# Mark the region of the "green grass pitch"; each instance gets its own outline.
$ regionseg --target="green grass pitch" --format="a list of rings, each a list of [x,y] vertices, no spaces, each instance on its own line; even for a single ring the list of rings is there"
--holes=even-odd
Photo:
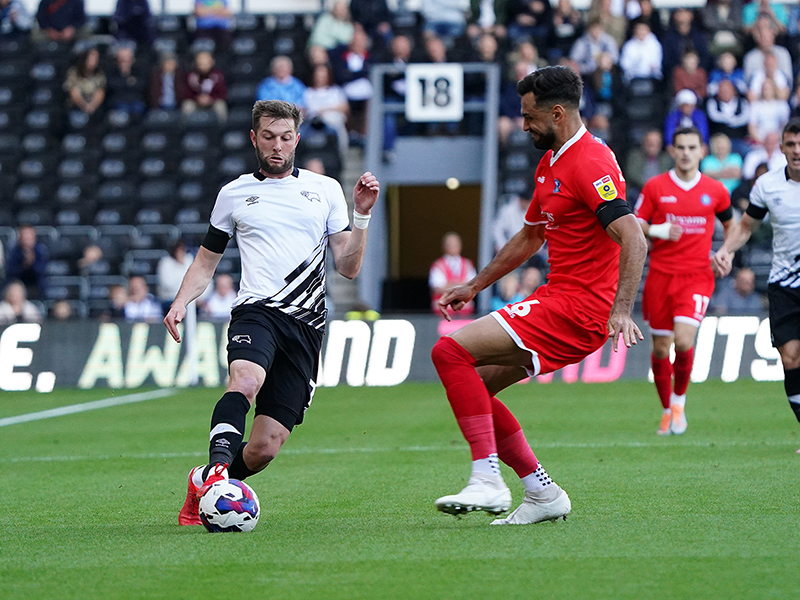
[[[461,520],[436,512],[433,499],[460,490],[469,475],[469,454],[438,384],[407,384],[389,389],[320,388],[304,424],[295,431],[276,462],[249,481],[261,499],[261,521],[250,534],[207,534],[202,528],[177,526],[188,469],[204,461],[209,418],[219,390],[180,390],[171,397],[0,427],[0,599],[190,599],[217,598],[318,599],[677,599],[720,600],[800,597],[800,454],[800,433],[779,383],[733,382],[709,382],[689,387],[687,434],[660,439],[654,434],[661,413],[651,383],[518,385],[501,395],[518,416],[538,457],[551,475],[570,493],[574,510],[567,521],[520,527],[489,527],[489,516],[472,513]],[[47,394],[0,394],[0,419],[130,392],[56,390]],[[505,472],[517,505],[523,492],[512,471]]]

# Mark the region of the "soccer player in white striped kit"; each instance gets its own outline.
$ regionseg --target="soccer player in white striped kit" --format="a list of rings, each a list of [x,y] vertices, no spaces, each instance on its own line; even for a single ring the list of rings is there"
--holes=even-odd
[[[243,479],[264,469],[275,457],[295,426],[300,424],[313,396],[327,311],[325,307],[325,250],[330,247],[338,273],[350,279],[358,275],[366,249],[368,220],[380,191],[378,180],[368,171],[355,184],[353,226],[351,231],[344,194],[338,181],[293,166],[302,117],[299,107],[283,101],[259,101],[254,104],[251,137],[260,168],[223,186],[217,197],[208,232],[163,322],[171,335],[180,343],[179,323],[185,318],[186,306],[200,295],[210,282],[230,238],[235,235],[241,256],[242,272],[239,292],[233,306],[228,334],[229,383],[212,414],[208,465],[197,466],[189,472],[187,498],[178,518],[181,525],[199,525],[198,500],[213,483],[226,478]],[[248,441],[243,442],[247,412],[255,403],[255,414]]]
[[[800,118],[792,118],[783,129],[780,147],[787,160],[787,166],[773,169],[758,178],[751,191],[748,208],[712,260],[712,267],[722,277],[731,271],[733,254],[745,244],[768,213],[773,230],[773,258],[768,283],[769,317],[773,344],[779,351],[785,375],[784,388],[791,408],[800,423]]]

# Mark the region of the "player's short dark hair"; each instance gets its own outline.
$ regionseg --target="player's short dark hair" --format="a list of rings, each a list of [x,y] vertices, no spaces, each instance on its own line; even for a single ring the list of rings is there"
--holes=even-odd
[[[673,146],[678,135],[688,135],[692,134],[697,135],[700,140],[701,144],[703,143],[703,138],[701,133],[697,127],[691,126],[685,127],[678,127],[673,134],[671,142]]]
[[[785,126],[782,131],[782,140],[784,135],[788,133],[793,134],[800,133],[800,117],[792,117]]]
[[[260,124],[260,119],[265,116],[274,119],[283,119],[292,120],[295,125],[295,130],[298,131],[303,121],[303,116],[299,107],[292,103],[279,100],[260,100],[255,102],[252,112],[252,130],[258,132]]]
[[[583,82],[579,74],[569,67],[561,66],[551,66],[540,69],[529,74],[517,83],[516,90],[520,97],[533,92],[537,105],[549,105],[562,104],[577,109],[579,105],[583,89]]]

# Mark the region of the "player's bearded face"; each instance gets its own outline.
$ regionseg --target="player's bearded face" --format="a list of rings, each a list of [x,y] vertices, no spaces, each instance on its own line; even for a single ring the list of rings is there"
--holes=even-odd
[[[255,147],[256,154],[260,169],[267,175],[282,175],[292,170],[294,166],[295,149],[298,139],[297,133],[292,122],[284,119],[278,119],[271,121],[264,117],[258,132],[251,131],[251,138]]]
[[[256,148],[256,153],[260,168],[264,173],[272,175],[279,175],[284,173],[293,169],[295,152],[293,144],[288,151],[284,148],[284,152],[273,151],[266,153],[262,152],[260,148]]]
[[[530,133],[535,147],[541,150],[547,150],[553,148],[556,141],[556,134],[555,129],[551,123],[549,127],[545,132],[535,132],[531,129]]]

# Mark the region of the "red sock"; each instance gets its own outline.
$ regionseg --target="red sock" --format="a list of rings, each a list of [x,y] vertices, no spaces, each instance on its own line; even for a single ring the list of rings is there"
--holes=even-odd
[[[475,368],[475,359],[462,347],[449,337],[443,337],[435,345],[432,351],[432,360],[445,389],[447,397],[463,435],[470,446],[473,460],[484,459],[497,452],[492,414],[492,405],[489,393]]]
[[[674,393],[679,396],[685,394],[689,384],[694,358],[694,349],[693,347],[683,352],[676,352],[676,356],[674,364],[675,381],[674,384]]]
[[[538,461],[529,445],[517,420],[511,412],[500,400],[491,397],[492,407],[492,413],[497,444],[498,458],[513,469],[520,478],[526,477],[535,471],[538,467]]]
[[[664,409],[668,409],[670,405],[670,398],[672,391],[672,384],[673,368],[671,363],[669,357],[658,359],[651,353],[651,362],[654,380],[658,395]]]

